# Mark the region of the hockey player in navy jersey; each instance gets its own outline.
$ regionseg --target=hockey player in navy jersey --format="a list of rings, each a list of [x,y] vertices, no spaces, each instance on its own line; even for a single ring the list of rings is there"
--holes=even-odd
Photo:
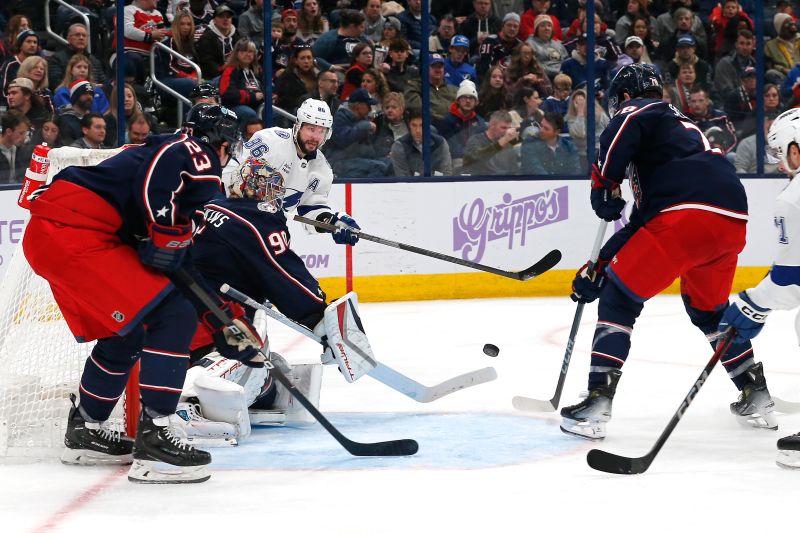
[[[800,247],[800,181],[796,178],[800,171],[800,109],[795,108],[784,112],[773,122],[768,134],[769,149],[781,159],[780,169],[789,176],[790,182],[776,199],[774,220],[777,231],[777,253],[769,273],[757,286],[741,292],[725,312],[719,326],[720,332],[732,325],[737,331],[736,342],[746,342],[759,334],[770,312],[775,309],[788,310],[800,307]],[[796,469],[800,468],[800,433],[778,439],[778,456],[776,461],[779,466]],[[797,334],[800,338],[800,314],[796,323]]]
[[[620,220],[625,203],[620,194],[620,183],[628,177],[634,204],[629,223],[604,244],[595,267],[580,269],[573,282],[573,300],[588,303],[599,297],[598,319],[592,346],[587,399],[561,410],[563,431],[591,439],[604,439],[606,422],[610,420],[612,402],[623,365],[629,353],[631,332],[645,301],[667,288],[678,277],[681,281],[681,293],[688,316],[714,345],[718,337],[717,327],[727,305],[738,257],[745,244],[747,201],[745,191],[732,166],[718,149],[712,148],[698,126],[662,99],[662,80],[651,64],[631,64],[619,70],[609,88],[609,109],[613,117],[601,136],[598,159],[592,170],[591,204],[598,217],[608,221]],[[760,363],[755,363],[750,342],[746,340],[731,345],[721,362],[742,395],[731,406],[732,413],[747,425],[776,429],[773,407]]]
[[[218,105],[202,104],[191,109],[181,134],[150,136],[143,145],[131,147],[93,167],[69,167],[55,176],[52,185],[31,203],[31,217],[23,242],[24,254],[35,272],[47,279],[64,318],[79,343],[99,339],[86,362],[80,382],[79,403],[70,410],[62,462],[75,464],[130,463],[129,480],[147,483],[203,482],[210,477],[205,468],[211,459],[208,453],[180,443],[169,429],[169,420],[174,414],[188,364],[190,343],[197,326],[198,314],[213,334],[223,355],[247,361],[257,356],[262,344],[239,307],[222,301],[218,303],[248,337],[240,342],[226,335],[228,329],[200,305],[183,294],[168,276],[178,268],[190,268],[186,257],[192,241],[193,215],[212,197],[220,192],[220,171],[239,138],[237,115]],[[123,436],[106,422],[125,387],[128,375],[136,361],[141,360],[140,383],[142,408],[135,441]]]
[[[335,225],[339,228],[332,236],[337,244],[354,245],[358,240],[357,233],[350,230],[360,228],[348,214],[336,211],[327,204],[334,173],[319,149],[331,135],[332,118],[326,103],[308,98],[298,108],[296,125],[292,129],[270,128],[259,131],[246,143],[241,165],[232,174],[228,188],[229,198],[214,199],[205,206],[206,225],[198,234],[193,252],[194,264],[211,286],[218,287],[226,283],[261,302],[268,300],[289,318],[316,331],[321,337],[326,335],[323,319],[328,305],[318,282],[291,248],[287,216],[293,212]],[[273,381],[262,371],[243,373],[236,361],[222,361],[213,355],[204,357],[213,350],[213,340],[201,324],[193,342],[193,358],[203,357],[191,371],[186,388],[197,392],[203,417],[233,424],[232,435],[242,439],[249,431],[247,420],[236,410],[237,401],[229,397],[229,387],[208,381],[194,385],[197,366],[205,368],[207,376],[224,378],[243,386],[244,408],[266,409],[274,405],[278,392]],[[370,368],[357,368],[352,357],[346,371],[355,373],[351,378],[356,379]],[[201,426],[209,428],[210,438],[217,429],[201,420]],[[327,362],[343,365],[342,358],[330,358]],[[308,232],[319,233],[315,227],[303,225]],[[202,436],[202,428],[196,427],[194,435]],[[211,410],[227,413],[223,416],[213,414]],[[231,407],[222,410],[220,403]]]

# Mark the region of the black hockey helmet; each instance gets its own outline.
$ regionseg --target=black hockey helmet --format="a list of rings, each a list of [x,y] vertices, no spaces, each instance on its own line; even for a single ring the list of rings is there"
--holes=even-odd
[[[189,110],[186,120],[182,125],[181,133],[198,138],[214,147],[219,147],[224,140],[230,143],[229,153],[236,153],[237,147],[241,140],[240,128],[237,115],[231,110],[223,106],[212,104],[205,103],[195,105]]]
[[[189,98],[193,100],[199,98],[212,98],[210,97],[218,98],[220,95],[219,90],[213,85],[209,83],[202,83],[192,88],[189,94]]]
[[[627,65],[621,68],[614,77],[610,84],[608,91],[608,106],[610,115],[613,116],[617,113],[620,105],[624,100],[623,94],[626,93],[632,98],[636,98],[649,91],[655,91],[663,95],[663,84],[660,75],[654,66],[650,64],[640,63],[636,63]]]

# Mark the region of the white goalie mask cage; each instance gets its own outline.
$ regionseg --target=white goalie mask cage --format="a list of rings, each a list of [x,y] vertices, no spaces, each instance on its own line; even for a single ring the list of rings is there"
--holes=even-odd
[[[276,213],[281,209],[285,193],[285,181],[283,175],[264,161],[255,157],[248,157],[233,173],[229,187],[229,196],[236,198],[253,199],[259,201],[259,209],[271,213]]]

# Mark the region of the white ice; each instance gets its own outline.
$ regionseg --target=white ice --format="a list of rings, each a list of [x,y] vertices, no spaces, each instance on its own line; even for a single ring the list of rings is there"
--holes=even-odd
[[[513,410],[510,399],[517,394],[547,400],[553,394],[575,305],[566,298],[440,301],[361,305],[364,323],[379,360],[429,386],[466,371],[492,365],[500,375],[497,381],[459,392],[429,404],[420,404],[367,377],[348,385],[333,367],[326,367],[321,407],[349,438],[363,442],[411,437],[419,441],[420,453],[410,458],[355,458],[344,450],[321,429],[262,429],[236,449],[213,449],[212,480],[199,485],[145,486],[127,482],[125,469],[63,466],[59,462],[0,466],[0,531],[143,532],[146,526],[157,532],[392,532],[673,531],[789,531],[796,524],[800,471],[780,470],[775,464],[775,441],[781,436],[800,431],[800,415],[781,415],[779,432],[742,428],[729,413],[728,404],[737,398],[735,387],[718,367],[646,474],[620,477],[594,471],[586,465],[585,453],[594,446],[631,457],[647,453],[712,354],[702,335],[689,323],[678,297],[664,296],[649,301],[635,329],[632,352],[621,380],[606,441],[597,445],[560,433],[557,414],[527,415]],[[791,313],[774,313],[755,344],[757,359],[763,360],[771,393],[785,400],[800,401],[800,354]],[[561,405],[574,403],[585,384],[596,306],[586,308]],[[316,345],[273,321],[270,325],[272,348],[294,362],[309,362],[319,355]],[[490,359],[481,352],[487,341],[500,346],[500,357]]]

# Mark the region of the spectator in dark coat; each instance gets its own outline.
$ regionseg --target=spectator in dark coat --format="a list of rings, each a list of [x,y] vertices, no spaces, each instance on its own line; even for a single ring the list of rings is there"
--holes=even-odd
[[[455,101],[451,106],[449,112],[440,122],[438,128],[439,132],[447,141],[455,169],[460,167],[464,156],[465,147],[471,137],[486,130],[487,125],[485,120],[476,113],[475,109],[478,103],[478,93],[474,83],[469,80],[463,80],[459,86]]]
[[[573,143],[568,139],[559,135],[563,127],[564,118],[559,113],[546,113],[540,124],[539,137],[524,140],[521,149],[521,173],[529,175],[576,175],[580,173],[580,160]]]
[[[274,93],[276,97],[275,104],[293,114],[302,102],[306,99],[301,96],[315,90],[317,86],[317,72],[314,66],[314,57],[310,46],[295,47],[289,66],[275,82]]]
[[[350,64],[350,54],[354,46],[360,42],[368,42],[367,38],[361,33],[365,19],[364,15],[359,11],[344,9],[340,15],[340,25],[338,29],[331,30],[321,35],[313,45],[313,52],[319,67],[323,70],[327,70],[333,65],[342,73]]]
[[[395,176],[409,176],[422,175],[424,170],[422,154],[423,130],[422,126],[423,120],[421,110],[414,108],[407,115],[407,122],[409,133],[403,136],[394,143],[391,150],[391,158]],[[451,175],[453,171],[449,148],[446,139],[431,131],[431,169],[434,174]]]
[[[204,78],[211,79],[220,76],[222,69],[233,50],[234,44],[239,41],[240,37],[232,21],[233,12],[231,8],[223,4],[216,8],[213,19],[196,44],[196,48],[200,61],[199,65]]]
[[[30,159],[30,152],[24,148],[24,141],[29,132],[30,124],[25,116],[13,111],[0,115],[0,183],[6,184],[11,183],[21,183]]]
[[[334,134],[325,146],[324,152],[336,174],[341,176],[356,177],[386,176],[389,164],[388,160],[377,159],[372,141],[377,128],[375,123],[367,118],[370,113],[372,105],[376,104],[377,100],[371,99],[366,89],[358,89],[351,93],[347,107],[342,106],[335,114],[332,129]]]
[[[421,20],[422,16],[421,9],[421,0],[407,0],[408,9],[396,16],[402,25],[402,33],[411,46],[413,50],[419,50],[421,45],[422,39],[429,36],[422,36],[422,25]],[[437,22],[435,17],[428,15],[430,23],[429,27],[433,31],[437,26]]]
[[[107,77],[103,66],[97,56],[87,54],[88,32],[84,24],[76,23],[70,26],[66,37],[68,44],[58,48],[56,52],[47,58],[48,66],[48,76],[51,90],[55,90],[64,78],[67,66],[72,56],[76,54],[81,54],[87,57],[91,63],[91,70],[94,77],[93,81],[101,85],[105,83]]]

